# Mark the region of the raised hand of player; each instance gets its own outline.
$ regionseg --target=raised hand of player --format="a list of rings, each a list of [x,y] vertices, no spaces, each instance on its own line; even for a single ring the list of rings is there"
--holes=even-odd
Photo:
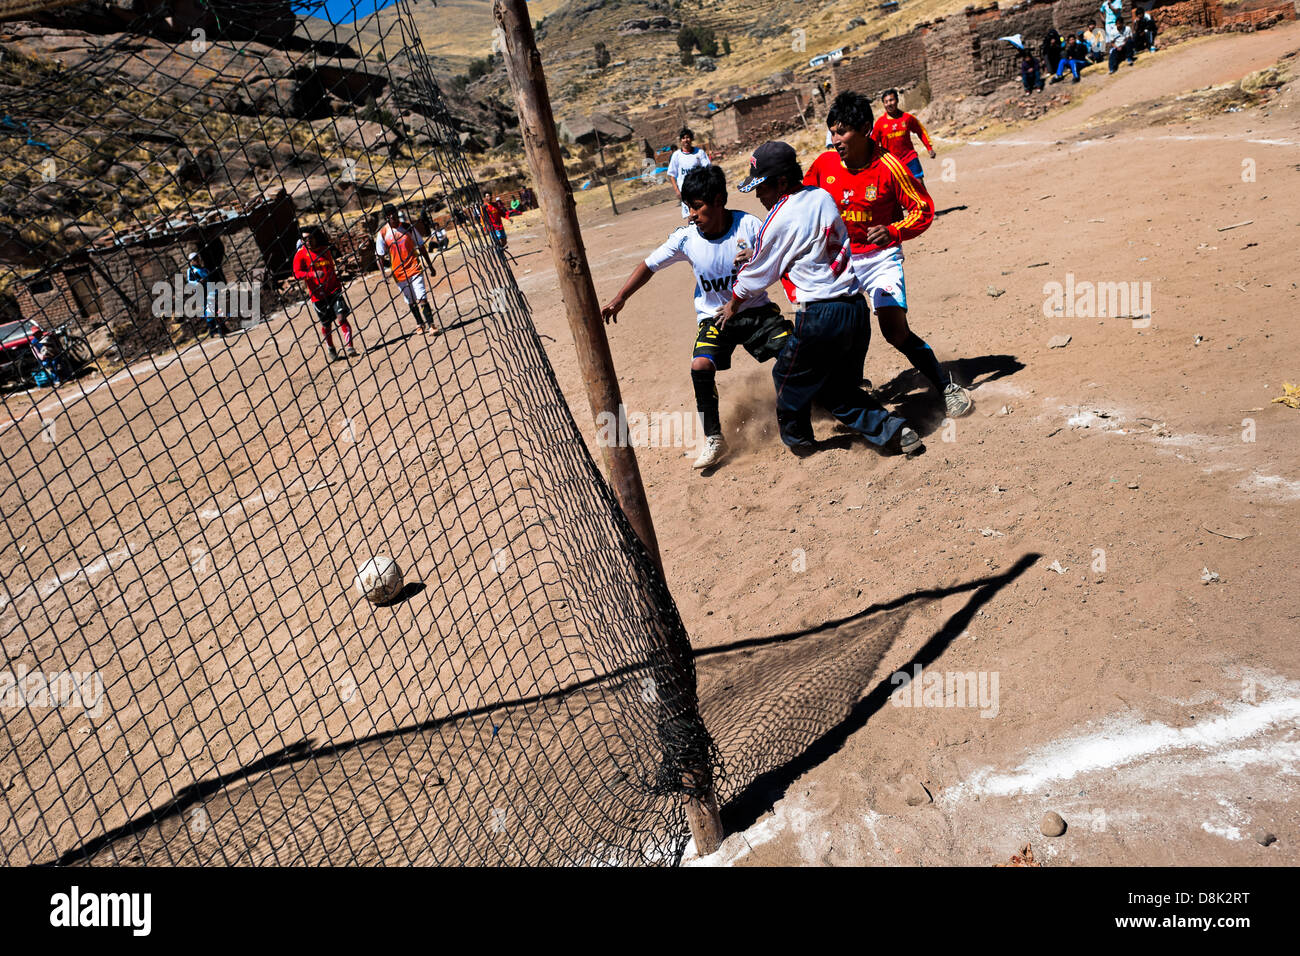
[[[607,325],[611,322],[617,325],[617,315],[623,309],[626,300],[620,295],[609,301],[601,310],[601,314]]]

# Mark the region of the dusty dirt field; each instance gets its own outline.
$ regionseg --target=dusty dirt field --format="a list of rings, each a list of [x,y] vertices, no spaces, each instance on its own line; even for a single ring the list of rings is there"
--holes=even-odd
[[[843,864],[987,864],[1005,860],[1027,841],[1047,863],[1240,864],[1300,862],[1295,774],[1300,767],[1300,668],[1296,552],[1300,496],[1300,412],[1270,401],[1299,378],[1295,249],[1300,222],[1300,100],[1293,86],[1268,108],[1148,128],[1138,105],[1239,78],[1300,47],[1300,26],[1205,40],[1143,58],[1137,68],[1086,73],[1077,105],[989,143],[944,143],[926,179],[943,216],[906,250],[912,325],[974,390],[976,412],[947,432],[929,395],[876,330],[867,363],[870,379],[922,429],[928,452],[914,461],[879,457],[863,447],[829,450],[801,462],[786,454],[775,434],[770,373],[742,355],[719,379],[724,425],[736,452],[714,475],[701,477],[680,448],[644,448],[640,455],[670,583],[696,647],[719,652],[700,661],[707,712],[711,664],[739,642],[803,631],[886,606],[908,613],[900,635],[866,663],[861,698],[809,767],[797,767],[727,822],[735,833],[709,862]],[[690,272],[674,266],[636,296],[609,335],[627,407],[648,413],[690,410]],[[616,218],[591,216],[584,230],[599,294],[612,295],[642,255],[679,223],[675,205]],[[1045,282],[1065,283],[1150,282],[1149,327],[1125,318],[1045,317]],[[535,254],[516,269],[579,421],[587,415],[559,304],[546,294],[550,254]],[[996,706],[952,706],[895,706],[891,674],[925,671],[997,676]],[[1066,818],[1067,834],[1048,840],[1037,828],[1048,809]],[[734,192],[732,204],[762,214],[755,200]],[[1262,828],[1279,838],[1267,849],[1253,838]],[[1054,335],[1072,336],[1064,350],[1046,347]],[[760,656],[801,638],[764,643]]]
[[[1186,44],[1108,78],[1091,70],[1074,107],[990,142],[948,143],[926,169],[941,218],[906,250],[912,324],[974,392],[976,413],[953,426],[877,332],[867,368],[881,395],[923,432],[928,452],[913,460],[880,457],[856,444],[797,461],[776,438],[770,372],[741,354],[719,381],[732,458],[709,476],[690,470],[694,449],[670,442],[639,450],[670,586],[697,652],[703,712],[727,763],[727,843],[707,864],[994,863],[1029,843],[1046,863],[1300,863],[1294,781],[1300,762],[1300,653],[1296,646],[1300,412],[1270,401],[1300,376],[1295,325],[1300,99],[1290,86],[1268,108],[1148,128],[1137,105],[1243,76],[1300,47],[1295,26]],[[136,783],[126,802],[153,806],[188,784],[180,767],[249,770],[222,793],[186,794],[185,812],[205,809],[226,850],[171,816],[136,847],[148,859],[160,840],[189,861],[355,858],[425,861],[473,856],[417,840],[459,798],[480,830],[494,825],[501,793],[522,791],[490,721],[444,726],[439,717],[496,703],[501,688],[548,690],[602,673],[616,656],[583,653],[565,610],[565,570],[598,554],[546,554],[517,572],[527,591],[486,575],[497,553],[547,513],[553,489],[536,478],[546,434],[521,432],[509,413],[527,379],[506,383],[493,373],[503,336],[460,287],[451,309],[468,319],[442,340],[410,337],[374,275],[348,288],[368,358],[328,367],[303,312],[293,311],[225,346],[205,342],[166,359],[137,392],[128,379],[6,399],[0,438],[12,474],[2,498],[12,540],[0,566],[14,600],[0,609],[5,655],[104,671],[113,718],[44,729],[99,763],[71,799],[112,793],[113,767]],[[680,265],[655,278],[609,332],[629,410],[690,420],[691,273]],[[596,444],[538,216],[510,227],[515,273],[578,423]],[[680,223],[675,203],[614,218],[583,196],[584,234],[599,293],[612,296],[639,259]],[[441,582],[385,616],[334,596],[350,588],[350,555],[390,549],[415,579]],[[1117,316],[1045,315],[1046,283],[1150,283],[1150,303]],[[598,734],[609,699],[599,698],[581,728],[547,705],[522,714],[517,726],[547,740],[565,790],[609,768],[573,759],[564,734]],[[258,759],[303,742],[344,744],[281,783],[257,772]],[[2,754],[0,788],[33,825],[14,761],[38,767],[52,743],[29,735],[26,752]],[[77,436],[69,467],[37,437],[44,419]],[[972,676],[934,694],[925,679],[896,699],[894,673]],[[546,654],[496,653],[483,641],[511,627]],[[195,615],[210,618],[210,638],[178,650],[173,639]],[[425,641],[436,632],[461,634],[459,652],[431,663]],[[447,757],[457,746],[485,756],[487,782]],[[67,596],[48,622],[31,616],[50,588]],[[1047,809],[1068,821],[1059,839],[1037,833]],[[500,861],[538,858],[503,835]],[[110,628],[123,654],[109,661],[97,643]],[[621,788],[622,810],[636,826],[638,796]],[[28,648],[14,623],[20,613],[40,641]],[[287,386],[302,400],[291,409],[273,397]],[[40,553],[78,555],[41,570]],[[239,832],[273,822],[251,847]],[[376,495],[364,485],[379,473],[392,489]],[[192,472],[171,474],[168,455],[189,461]],[[130,486],[133,503],[103,493]]]

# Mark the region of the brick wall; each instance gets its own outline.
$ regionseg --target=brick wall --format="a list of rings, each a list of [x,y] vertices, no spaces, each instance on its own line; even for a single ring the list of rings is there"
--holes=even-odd
[[[67,278],[61,273],[56,272],[29,283],[19,283],[15,291],[20,313],[24,319],[37,322],[42,328],[52,328],[80,318],[81,311]],[[48,287],[48,291],[33,291]]]
[[[1100,27],[1104,27],[1104,18],[1100,11],[1101,0],[1058,0],[1053,6],[1054,27],[1064,36],[1067,32],[1072,33],[1088,30],[1094,21]],[[1125,14],[1131,17],[1131,3],[1125,3]]]
[[[713,143],[723,146],[739,143],[760,142],[790,128],[803,125],[799,117],[800,108],[807,110],[810,104],[805,96],[792,88],[741,99],[716,112],[712,118]]]
[[[1182,2],[1156,8],[1151,11],[1153,19],[1157,22],[1158,33],[1177,26],[1186,27],[1214,28],[1220,25],[1223,12],[1218,0],[1185,0]]]
[[[974,31],[978,41],[979,79],[973,91],[979,93],[989,92],[998,85],[1019,77],[1020,51],[1010,43],[999,39],[1003,36],[1020,34],[1028,48],[1041,60],[1041,44],[1046,33],[1055,27],[1056,15],[1053,3],[1043,1],[1019,5],[995,19],[987,17],[974,24]]]
[[[678,139],[677,134],[683,125],[683,106],[675,100],[661,108],[628,116],[627,121],[631,124],[636,140],[648,140],[652,148],[658,151],[667,146],[676,146]],[[703,131],[695,130],[698,136]]]
[[[922,39],[930,88],[934,97],[969,93],[982,77],[978,69],[978,40],[971,30],[965,15],[960,14],[934,23],[922,29]]]
[[[1248,0],[1248,2],[1221,10],[1221,19],[1219,25],[1230,27],[1249,24],[1255,25],[1265,21],[1282,20],[1297,20],[1295,3],[1290,0]]]
[[[863,93],[874,98],[885,89],[894,88],[906,90],[926,80],[927,66],[925,45],[921,33],[913,31],[903,35],[885,40],[865,55],[834,63],[831,68],[832,98],[842,92],[851,91]]]
[[[712,129],[711,134],[712,142],[719,145],[727,145],[739,142],[741,137],[736,110],[724,108],[716,112],[711,118]]]

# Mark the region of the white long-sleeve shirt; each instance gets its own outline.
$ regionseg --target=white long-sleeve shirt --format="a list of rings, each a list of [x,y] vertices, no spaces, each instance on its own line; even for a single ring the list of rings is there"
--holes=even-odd
[[[808,186],[785,196],[773,206],[759,234],[753,257],[739,272],[733,286],[733,295],[740,300],[750,299],[779,279],[791,301],[799,304],[851,295],[861,291],[861,285],[849,265],[851,252],[848,232],[834,200],[827,191],[818,187]]]

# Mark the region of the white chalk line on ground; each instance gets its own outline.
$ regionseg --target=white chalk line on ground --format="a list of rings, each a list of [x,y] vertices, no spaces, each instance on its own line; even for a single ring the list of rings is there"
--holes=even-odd
[[[34,413],[44,422],[46,412],[56,409],[61,413],[67,411],[75,404],[88,398],[100,389],[130,377],[136,386],[142,385],[179,360],[183,365],[199,360],[210,361],[212,357],[207,350],[211,345],[214,353],[230,347],[231,343],[223,341],[214,346],[210,339],[204,342],[195,342],[179,350],[158,357],[150,356],[88,387],[82,386],[79,392],[66,397],[57,391],[52,400],[27,411],[7,422],[0,423],[0,435],[9,428],[21,423]],[[253,328],[269,326],[273,320],[287,318],[287,312],[277,311]],[[243,336],[251,333],[253,329],[242,330]],[[262,344],[258,342],[254,350]]]
[[[71,583],[84,576],[88,584],[92,583],[95,578],[107,571],[115,570],[114,561],[118,562],[117,567],[134,552],[132,546],[128,541],[122,548],[102,555],[87,565],[79,565],[74,569],[53,575],[39,582],[33,583],[13,597],[12,601],[0,594],[0,613],[11,604],[15,605],[30,593],[34,593],[39,603]]]
[[[239,512],[244,513],[243,521],[248,519],[247,509],[258,504],[268,504],[287,496],[297,500],[315,491],[332,486],[333,482],[327,480],[319,482],[295,494],[290,494],[291,487],[298,481],[306,482],[305,476],[298,476],[285,484],[279,491],[259,491],[240,499],[225,509],[210,507],[197,510],[195,514],[201,521],[208,522]]]
[[[1222,713],[1180,729],[1135,715],[1114,717],[1101,721],[1101,730],[1064,737],[1036,748],[1009,773],[986,767],[936,795],[936,807],[953,816],[972,812],[971,803],[987,816],[989,799],[1045,795],[1053,786],[1103,771],[1112,791],[1154,790],[1190,801],[1193,795],[1186,781],[1242,780],[1242,770],[1252,770],[1251,778],[1276,784],[1276,798],[1283,799],[1300,773],[1300,740],[1293,739],[1300,728],[1300,683],[1275,675],[1251,675],[1258,702],[1244,700],[1225,705]],[[719,851],[701,860],[689,844],[683,862],[687,866],[732,866],[760,847],[790,832],[796,836],[796,848],[809,863],[829,834],[817,820],[830,809],[816,809],[793,795],[779,801],[772,816],[725,840]],[[1195,825],[1204,831],[1231,840],[1240,839],[1240,827],[1249,821],[1226,797],[1218,796],[1216,813],[1228,816],[1227,824],[1207,820]],[[878,831],[890,819],[863,804],[859,822],[888,862]],[[1107,806],[1105,813],[1112,822],[1139,820],[1143,814]],[[1105,789],[1094,783],[1089,786],[1089,802],[1111,802],[1097,789]]]
[[[947,808],[976,797],[1000,797],[1041,792],[1048,786],[1101,770],[1112,772],[1141,761],[1147,767],[1139,777],[1157,788],[1168,782],[1170,774],[1183,777],[1192,769],[1171,763],[1158,771],[1149,764],[1153,757],[1184,753],[1203,769],[1202,757],[1237,753],[1243,761],[1247,759],[1237,744],[1271,731],[1288,731],[1300,728],[1300,684],[1274,677],[1261,679],[1257,691],[1268,691],[1268,696],[1259,702],[1239,701],[1227,706],[1224,713],[1182,728],[1134,717],[1116,717],[1105,721],[1098,732],[1052,742],[1032,752],[1016,769],[1005,773],[988,767],[942,792],[939,802]],[[1250,758],[1251,763],[1271,762],[1295,772],[1296,746],[1289,740],[1261,741]]]

